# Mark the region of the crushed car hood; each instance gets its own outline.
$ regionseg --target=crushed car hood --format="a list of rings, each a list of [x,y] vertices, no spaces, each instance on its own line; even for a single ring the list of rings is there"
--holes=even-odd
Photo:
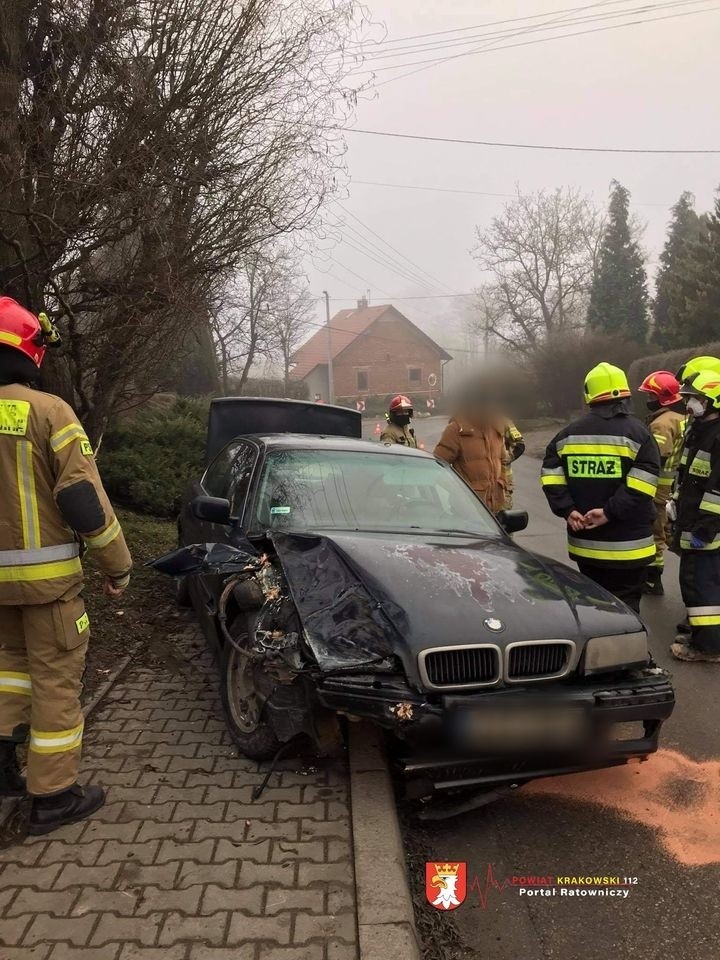
[[[502,646],[510,642],[543,639],[570,639],[580,646],[590,637],[635,632],[643,628],[637,617],[616,598],[569,567],[527,552],[506,538],[469,539],[441,536],[405,536],[400,543],[397,534],[334,533],[325,535],[276,534],[272,538],[305,630],[307,641],[322,669],[337,670],[344,664],[379,661],[393,653],[401,658],[410,679],[417,680],[417,655],[426,648],[463,643],[492,642]]]

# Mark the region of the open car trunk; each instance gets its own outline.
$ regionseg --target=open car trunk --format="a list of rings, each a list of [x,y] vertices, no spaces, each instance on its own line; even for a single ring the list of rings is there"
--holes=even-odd
[[[294,433],[319,436],[323,435],[362,439],[361,414],[344,407],[305,401],[269,398],[237,397],[214,398],[210,406],[207,438],[206,463],[210,462],[221,449],[234,438],[250,434]]]

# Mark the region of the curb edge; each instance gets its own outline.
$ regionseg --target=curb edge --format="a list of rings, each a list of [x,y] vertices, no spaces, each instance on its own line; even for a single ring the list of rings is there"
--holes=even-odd
[[[400,829],[383,739],[382,731],[370,723],[349,723],[351,811],[358,930],[359,960],[420,960],[420,951]],[[378,865],[382,862],[384,882],[382,890],[377,886]],[[389,888],[394,892],[390,903],[384,895]]]
[[[122,659],[112,674],[98,689],[90,700],[81,709],[86,720],[92,712],[103,700],[112,687],[114,686],[132,661],[132,655],[128,655]]]

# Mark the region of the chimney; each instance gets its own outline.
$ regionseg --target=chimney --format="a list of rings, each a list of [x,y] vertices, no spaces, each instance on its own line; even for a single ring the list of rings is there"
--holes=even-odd
[[[363,297],[357,300],[357,309],[364,309],[368,307],[368,301],[367,297]]]

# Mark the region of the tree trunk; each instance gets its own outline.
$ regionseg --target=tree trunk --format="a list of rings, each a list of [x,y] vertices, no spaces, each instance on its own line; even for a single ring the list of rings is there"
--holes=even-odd
[[[223,388],[223,395],[228,397],[229,391],[229,364],[226,344],[224,338],[220,337],[219,341],[221,353],[221,376]]]

